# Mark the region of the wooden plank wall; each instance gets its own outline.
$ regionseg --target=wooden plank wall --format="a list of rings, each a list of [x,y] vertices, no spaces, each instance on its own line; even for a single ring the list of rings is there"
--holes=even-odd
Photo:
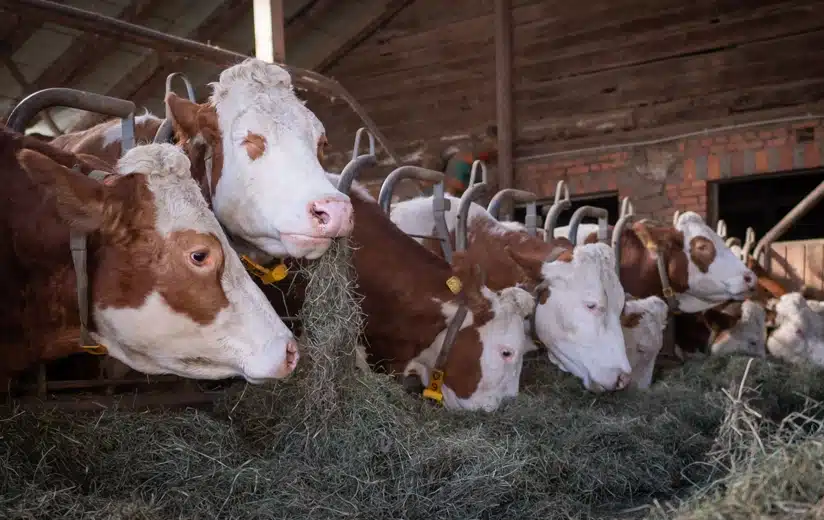
[[[596,0],[572,3],[566,0],[513,0],[516,133],[515,158],[552,151],[659,136],[700,129],[744,115],[795,113],[824,99],[824,63],[816,51],[824,46],[824,0],[655,0]],[[328,70],[361,101],[395,146],[406,155],[436,147],[441,138],[481,130],[494,120],[494,85],[493,8],[490,0],[453,0],[447,9],[440,0],[417,0],[384,27]],[[311,105],[329,128],[334,147],[348,149],[358,121],[348,109],[339,103]]]

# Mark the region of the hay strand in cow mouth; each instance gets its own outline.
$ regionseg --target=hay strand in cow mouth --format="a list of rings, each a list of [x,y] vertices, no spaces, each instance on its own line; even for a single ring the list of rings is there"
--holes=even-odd
[[[339,408],[340,388],[353,379],[355,370],[356,345],[364,323],[364,319],[360,304],[361,298],[357,293],[356,274],[352,262],[352,246],[349,238],[334,239],[326,254],[300,268],[299,275],[306,279],[304,303],[299,314],[304,332],[301,339],[302,357],[302,383],[306,392],[305,405],[307,413],[332,414]]]

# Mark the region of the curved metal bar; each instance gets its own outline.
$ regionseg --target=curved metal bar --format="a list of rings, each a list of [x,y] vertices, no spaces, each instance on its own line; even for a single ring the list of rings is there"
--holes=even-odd
[[[740,239],[736,237],[730,237],[726,239],[725,244],[728,248],[734,246],[732,245],[736,245],[740,247],[743,247]]]
[[[450,201],[445,198],[444,179],[444,173],[412,165],[405,165],[397,168],[388,175],[381,187],[379,194],[378,201],[382,209],[387,215],[390,213],[392,196],[397,183],[404,179],[412,179],[425,182],[434,182],[433,195],[433,207],[435,230],[436,236],[441,242],[444,258],[451,263],[452,259],[452,248],[445,216],[446,212],[450,207]]]
[[[680,216],[681,215],[680,210],[676,210],[673,215],[673,227],[677,227],[677,223]]]
[[[723,219],[719,219],[717,223],[717,227],[716,232],[722,239],[726,239],[727,238],[728,230],[726,223]]]
[[[473,163],[471,169],[470,178],[468,186],[472,186],[475,184],[477,172],[479,165],[481,169],[481,182],[488,185],[488,176],[487,167],[484,161],[478,160],[476,159]]]
[[[640,216],[633,214],[626,215],[623,215],[615,224],[611,240],[611,244],[615,257],[615,265],[616,271],[620,277],[621,254],[621,239],[624,229],[629,225],[641,220]]]
[[[487,207],[487,211],[497,220],[499,217],[500,208],[505,200],[510,200],[514,202],[526,204],[526,215],[525,222],[527,229],[527,233],[531,236],[537,236],[537,195],[528,191],[509,188],[499,191],[495,194]]]
[[[569,189],[564,180],[560,180],[556,186],[554,204],[557,204],[563,201],[571,203],[570,193]]]
[[[168,75],[166,79],[165,88],[166,94],[172,92],[171,84],[173,79],[179,76],[184,83],[189,101],[196,103],[196,98],[193,86],[190,80],[183,73],[179,72],[175,72]]]
[[[752,227],[748,227],[746,231],[744,244],[742,248],[742,260],[745,261],[749,255],[756,243],[756,238],[754,229]],[[759,259],[755,256],[756,260]]]
[[[168,114],[167,116],[162,122],[157,131],[153,140],[154,144],[171,142],[173,133],[173,124]]]
[[[135,142],[134,133],[134,115],[136,108],[134,103],[130,101],[75,89],[63,88],[49,88],[32,93],[15,106],[8,118],[6,125],[17,132],[23,133],[31,120],[42,110],[57,106],[61,106],[103,114],[121,118],[122,130],[122,155],[134,146]]]
[[[456,251],[465,251],[467,246],[468,218],[469,209],[474,201],[482,197],[487,193],[489,187],[486,183],[482,182],[476,184],[470,185],[461,197],[458,208],[456,227],[456,243],[455,247]]]
[[[562,212],[571,209],[572,204],[569,190],[564,180],[560,180],[556,186],[555,199],[547,214],[544,224],[544,229],[545,233],[544,240],[548,242],[554,239],[554,230],[556,226],[558,218]]]
[[[619,214],[619,218],[628,215],[635,214],[634,207],[629,197],[627,196],[623,198]]]
[[[375,155],[365,154],[355,158],[346,165],[342,171],[339,178],[337,189],[341,192],[348,195],[349,191],[354,180],[359,176],[361,171],[367,168],[373,167],[377,165],[377,159]]]
[[[362,127],[357,130],[354,142],[354,145],[352,153],[352,160],[358,157],[358,153],[360,146],[361,138],[363,133],[366,132],[368,136],[369,140],[369,148],[368,155],[376,156],[375,147],[375,137],[366,127]]]
[[[15,8],[29,14],[33,13],[40,18],[47,18],[60,25],[99,35],[109,36],[120,41],[142,46],[150,45],[163,51],[180,53],[189,58],[196,57],[221,66],[230,66],[249,58],[248,55],[231,51],[142,26],[129,23],[115,18],[50,0],[18,0],[15,4]],[[343,99],[360,118],[395,164],[399,165],[403,162],[398,154],[390,147],[387,139],[364,109],[351,94],[337,81],[313,71],[276,62],[291,75],[296,86],[322,93],[328,97]]]
[[[575,211],[570,219],[569,230],[569,239],[573,245],[577,245],[577,232],[582,219],[586,217],[594,218],[598,219],[598,228],[597,237],[600,242],[607,242],[608,238],[608,212],[606,209],[592,206],[582,206]]]

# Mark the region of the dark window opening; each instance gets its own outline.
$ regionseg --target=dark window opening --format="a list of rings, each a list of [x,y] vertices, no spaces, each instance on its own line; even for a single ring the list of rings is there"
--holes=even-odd
[[[810,192],[824,180],[824,170],[811,170],[800,172],[721,182],[717,183],[717,218],[723,219],[727,223],[728,236],[744,239],[747,227],[753,227],[758,240],[762,237],[804,198]],[[819,202],[789,228],[778,241],[790,241],[815,239],[824,237],[824,203]]]
[[[561,213],[557,221],[557,228],[568,225],[572,214],[579,208],[583,206],[591,206],[605,208],[609,214],[608,223],[613,226],[618,220],[620,207],[619,198],[617,192],[608,192],[576,197],[571,197],[571,209]],[[543,223],[554,200],[554,199],[542,200],[538,202],[538,211]],[[519,205],[514,208],[514,212],[513,219],[519,222],[525,222],[526,212],[525,206]],[[586,217],[583,221],[585,223],[595,223],[594,219]]]

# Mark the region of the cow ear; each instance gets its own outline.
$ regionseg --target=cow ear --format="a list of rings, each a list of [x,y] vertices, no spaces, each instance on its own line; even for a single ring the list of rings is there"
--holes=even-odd
[[[167,109],[167,116],[171,119],[177,133],[183,138],[192,138],[201,133],[201,111],[203,106],[186,99],[180,97],[173,92],[169,92],[166,96],[165,101]]]
[[[107,200],[106,191],[103,185],[81,173],[71,170],[40,153],[30,150],[22,150],[17,155],[20,166],[26,171],[33,183],[39,186],[48,197],[53,197],[58,214],[68,224],[79,231],[86,233],[94,232],[102,228],[106,214],[113,208],[107,208],[111,203]]]
[[[625,307],[620,317],[620,321],[623,328],[632,328],[636,327],[640,322],[643,315],[639,312],[627,312]]]
[[[509,246],[505,246],[504,250],[508,255],[519,267],[525,271],[527,275],[534,279],[542,279],[541,271],[545,260],[545,255],[539,251],[514,249]]]

